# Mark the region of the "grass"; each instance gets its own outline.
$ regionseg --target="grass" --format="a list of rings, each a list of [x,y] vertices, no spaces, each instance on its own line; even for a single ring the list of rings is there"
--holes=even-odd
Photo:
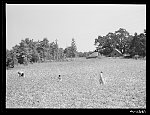
[[[6,108],[146,108],[146,60],[141,60],[112,58],[92,59],[77,58],[72,61],[66,62],[37,63],[26,66],[19,66],[7,71],[6,82]],[[101,71],[103,71],[103,75],[104,85],[99,85],[99,76]],[[19,78],[16,71],[23,70],[25,74],[25,78]],[[60,74],[62,78],[62,82],[57,79]]]

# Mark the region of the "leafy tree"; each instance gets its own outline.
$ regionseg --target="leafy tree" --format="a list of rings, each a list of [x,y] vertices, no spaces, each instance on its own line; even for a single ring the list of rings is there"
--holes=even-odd
[[[144,29],[144,33],[141,33],[140,35],[140,39],[142,47],[143,52],[143,56],[146,56],[146,29]]]
[[[64,59],[64,52],[63,48],[59,48],[58,51],[58,57],[59,61],[60,59]]]
[[[130,54],[131,49],[130,48],[132,43],[133,37],[134,36],[130,35],[129,34],[128,41],[126,41],[126,44],[124,48],[125,48],[124,54],[125,53],[126,54]]]
[[[66,48],[65,47],[64,53],[66,56],[67,57],[72,57],[72,47],[70,46]]]
[[[83,52],[78,52],[78,57],[86,57]]]
[[[133,57],[135,55],[146,56],[146,37],[144,33],[141,33],[139,36],[136,32],[133,37],[133,39],[131,43],[130,50],[129,54],[130,53]]]
[[[121,28],[117,31],[115,31],[115,33],[110,32],[105,36],[101,37],[103,36],[98,36],[98,40],[96,37],[95,41],[95,45],[97,45],[96,50],[97,50],[102,54],[106,55],[108,54],[115,48],[121,51],[122,53],[123,54],[128,52],[132,39],[132,36],[130,35],[129,34],[125,29]]]
[[[54,46],[54,56],[55,58],[53,59],[58,60],[59,55],[58,57],[59,54],[59,50],[57,42],[57,38],[56,41],[56,42]]]
[[[9,68],[13,68],[14,66],[14,61],[13,57],[14,57],[12,50],[8,51],[10,50],[6,49],[6,64],[7,70]]]
[[[21,64],[27,64],[28,59],[27,57],[29,56],[29,51],[28,42],[28,38],[24,39],[26,40],[21,40],[21,43],[18,43],[21,45],[19,46],[20,52],[18,58],[18,62]],[[27,59],[25,59],[26,57]]]
[[[64,55],[65,53],[66,57],[70,57],[68,58],[72,57],[70,58],[75,57],[77,56],[77,49],[76,44],[74,39],[73,37],[71,44],[71,46],[69,46],[64,49]]]
[[[43,56],[42,56],[45,61],[46,59],[46,58],[49,52],[48,53],[49,49],[49,40],[46,38],[44,38],[43,41],[40,42],[40,46],[42,50],[41,49],[42,53]]]
[[[77,49],[76,45],[75,40],[76,39],[72,38],[71,47],[71,57],[76,57],[77,55]]]
[[[37,50],[37,52],[34,51],[34,53],[36,53],[36,57],[38,57],[39,61],[41,61],[41,62],[45,61],[46,59],[49,59],[47,57],[49,53],[49,42],[47,38],[43,38],[43,40],[42,41],[39,41],[36,43],[36,50]],[[37,55],[37,53],[39,54]],[[39,56],[38,56],[39,55]]]
[[[55,47],[55,42],[51,42],[53,43],[50,43],[49,48],[49,54],[51,55],[49,55],[51,59],[55,60],[54,59],[55,55],[54,57]]]
[[[98,40],[96,37],[95,42],[94,46],[95,45],[98,45],[98,48],[101,49],[102,49],[106,41],[106,39],[103,35],[103,38],[102,36],[98,36]]]
[[[57,42],[57,39],[56,42],[54,42],[50,43],[49,48],[49,56],[54,60],[58,60],[59,56],[59,50]]]
[[[109,35],[104,36],[102,37],[103,36],[98,36],[98,39],[95,39],[95,45],[97,45],[99,46],[95,49],[100,53],[106,55],[108,55],[112,50],[113,45],[112,42],[113,44],[112,40]]]
[[[56,42],[49,43],[48,39],[44,37],[42,41],[37,40],[39,41],[33,41],[33,38],[31,41],[29,38],[25,38],[25,40],[20,40],[22,41],[18,44],[20,45],[14,45],[16,46],[12,47],[12,50],[6,50],[6,64],[8,65],[12,65],[11,62],[13,62],[13,65],[18,63],[23,64],[28,64],[28,62],[32,62],[30,63],[41,61],[49,60],[53,59],[56,60],[64,58],[64,52],[63,48],[59,48],[56,40]]]
[[[125,29],[121,28],[119,30],[115,32],[116,37],[118,42],[116,43],[118,43],[118,47],[122,54],[126,53],[125,52],[126,47],[129,45],[126,43],[130,41],[129,36],[129,34]]]

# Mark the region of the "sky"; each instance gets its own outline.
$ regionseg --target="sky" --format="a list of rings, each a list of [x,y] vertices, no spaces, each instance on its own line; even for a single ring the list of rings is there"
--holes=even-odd
[[[57,38],[59,47],[64,48],[71,45],[72,38],[74,38],[77,46],[77,51],[85,52],[88,51],[94,51],[96,46],[94,45],[94,41],[99,35],[103,36],[110,32],[114,32],[122,28],[126,29],[132,36],[135,32],[140,33],[144,32],[144,29],[146,29],[146,5],[128,4],[71,4],[31,4],[6,4],[6,49],[13,49],[11,48],[22,41],[20,40],[27,38],[35,40],[33,41],[42,40],[46,37],[50,43],[55,41]]]

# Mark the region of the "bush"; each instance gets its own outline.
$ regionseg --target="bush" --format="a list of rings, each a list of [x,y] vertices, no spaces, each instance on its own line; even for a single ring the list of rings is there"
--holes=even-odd
[[[10,68],[14,68],[14,62],[12,58],[6,58],[6,65],[7,69]]]

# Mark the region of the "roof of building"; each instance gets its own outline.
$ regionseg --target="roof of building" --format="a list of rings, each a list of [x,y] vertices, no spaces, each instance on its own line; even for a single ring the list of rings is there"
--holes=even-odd
[[[119,50],[115,48],[114,50],[115,50],[121,54],[122,54],[120,50],[119,52]]]
[[[130,56],[130,54],[124,54],[124,56]]]
[[[88,56],[86,57],[88,58],[92,58],[93,56],[93,58],[98,56],[98,52],[93,52]]]

